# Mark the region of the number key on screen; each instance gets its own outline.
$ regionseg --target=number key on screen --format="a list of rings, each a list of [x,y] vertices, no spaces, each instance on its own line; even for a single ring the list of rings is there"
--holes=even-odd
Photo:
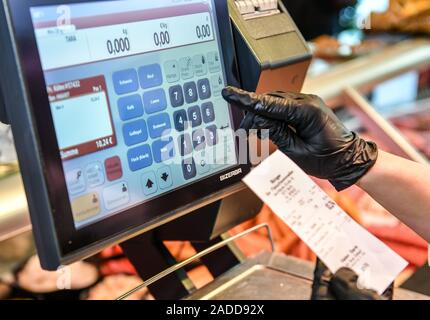
[[[193,132],[192,137],[194,149],[197,151],[199,151],[203,150],[206,146],[206,140],[205,136],[204,131],[203,129],[198,129]]]
[[[208,146],[213,146],[217,144],[218,142],[218,136],[217,127],[216,125],[212,125],[208,127],[207,127],[205,131],[206,131],[207,143]]]
[[[203,100],[209,99],[211,96],[211,91],[210,84],[208,79],[200,79],[197,84],[199,96],[200,99]]]
[[[196,102],[198,99],[198,94],[196,84],[195,82],[188,82],[184,84],[184,90],[185,100],[188,104]]]
[[[202,117],[200,109],[198,106],[193,106],[188,109],[188,118],[193,128],[200,126],[202,123]]]
[[[209,123],[215,121],[215,116],[214,107],[212,102],[207,102],[202,105],[202,110],[203,120],[205,123]]]
[[[178,132],[183,132],[188,126],[188,121],[187,112],[184,110],[181,110],[174,112],[173,116],[175,128]]]
[[[175,108],[184,105],[184,97],[183,93],[182,88],[180,85],[176,85],[169,88],[169,93],[171,105]]]
[[[188,180],[192,179],[192,178],[196,177],[197,173],[196,166],[195,162],[193,158],[191,158],[183,160],[182,164],[183,174],[185,179]]]
[[[190,154],[193,150],[193,146],[192,142],[191,137],[190,135],[186,133],[178,137],[178,143],[181,155],[181,156],[185,156]]]

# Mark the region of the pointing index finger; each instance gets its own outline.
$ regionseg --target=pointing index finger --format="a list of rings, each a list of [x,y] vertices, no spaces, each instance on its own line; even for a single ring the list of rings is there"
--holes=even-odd
[[[266,117],[273,120],[277,120],[289,122],[295,122],[298,115],[297,113],[300,103],[297,99],[297,95],[292,93],[276,93],[259,95],[255,93],[249,92],[233,87],[227,87],[222,92],[224,99],[230,103],[246,111]]]
[[[255,112],[255,105],[260,102],[260,98],[257,94],[250,92],[237,88],[229,86],[223,89],[222,94],[225,100],[230,103],[235,105],[243,110],[250,112]]]

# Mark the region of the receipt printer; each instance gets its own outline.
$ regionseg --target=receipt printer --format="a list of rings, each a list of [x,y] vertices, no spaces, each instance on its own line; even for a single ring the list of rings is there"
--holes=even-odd
[[[245,90],[261,93],[271,91],[300,91],[302,87],[312,56],[309,47],[281,1],[271,0],[228,0],[230,15],[233,25],[236,51],[242,85]]]

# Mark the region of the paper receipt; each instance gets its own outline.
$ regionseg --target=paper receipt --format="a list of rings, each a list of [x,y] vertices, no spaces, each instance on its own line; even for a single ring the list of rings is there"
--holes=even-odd
[[[374,236],[357,223],[348,215],[308,176],[291,160],[278,150],[244,178],[244,182],[308,245],[333,273],[342,267],[347,267],[355,271],[359,276],[359,285],[382,294],[406,266],[407,262]]]

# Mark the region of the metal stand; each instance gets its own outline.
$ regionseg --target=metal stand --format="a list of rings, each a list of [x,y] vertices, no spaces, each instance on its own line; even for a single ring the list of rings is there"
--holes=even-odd
[[[161,241],[155,240],[153,232],[149,232],[122,243],[121,247],[128,258],[135,268],[139,275],[143,279],[147,279],[151,277],[175,263],[173,258],[170,253]],[[156,299],[163,300],[170,300],[179,299],[189,294],[192,289],[187,275],[184,270],[178,270],[148,288],[151,293]]]
[[[243,259],[241,252],[230,242],[215,251],[209,250],[224,240],[222,235],[214,235],[213,230],[221,204],[221,200],[198,210],[155,230],[136,237],[121,244],[122,249],[133,265],[141,278],[145,280],[153,277],[178,263],[165,246],[163,241],[190,241],[197,252],[208,252],[198,260],[206,266],[214,278],[218,277],[240,263]],[[156,299],[165,300],[181,299],[196,291],[194,285],[187,275],[184,266],[161,278],[155,283],[147,284],[149,290]]]
[[[257,231],[262,228],[267,229],[273,252],[264,252],[253,258],[245,261],[218,277],[208,285],[183,297],[187,300],[308,300],[311,296],[313,278],[314,264],[274,252],[275,248],[270,229],[267,224],[262,224],[217,243],[210,247],[183,261],[172,266],[149,278],[137,287],[121,296],[117,300],[125,299],[134,293],[148,287],[152,293],[155,284],[159,288],[164,281],[196,260],[200,260],[230,244],[240,238]],[[397,289],[394,294],[394,300],[416,300],[429,299],[429,297],[402,289]],[[172,287],[166,287],[167,293]],[[170,294],[161,292],[165,296]]]
[[[159,281],[166,278],[189,265],[193,262],[197,260],[201,259],[231,244],[236,240],[249,234],[257,231],[260,229],[265,228],[267,229],[272,249],[274,252],[275,247],[270,228],[267,224],[261,224],[229,238],[217,243],[201,252],[200,252],[195,255],[164,270],[145,281],[140,285],[132,290],[119,297],[117,300],[121,300],[125,299],[134,293],[142,289],[148,287],[152,294],[154,284],[158,285]],[[158,296],[155,298],[159,298]]]

